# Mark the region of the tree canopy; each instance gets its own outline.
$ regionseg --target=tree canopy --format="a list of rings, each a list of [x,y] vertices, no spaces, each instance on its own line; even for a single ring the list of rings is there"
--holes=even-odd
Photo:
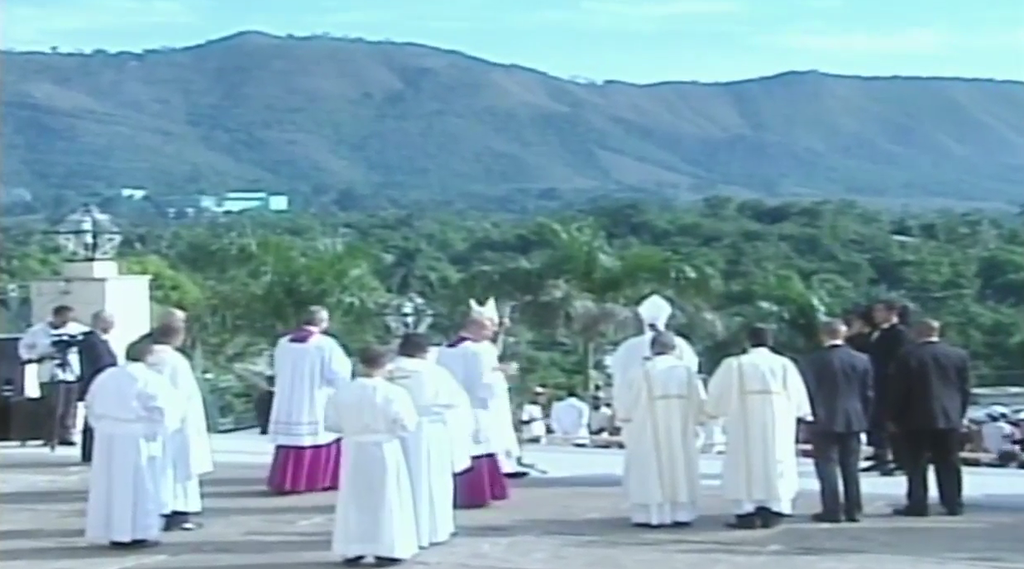
[[[1024,225],[1020,217],[951,212],[891,216],[852,202],[770,202],[712,197],[685,206],[669,207],[614,201],[548,218],[452,217],[406,213],[340,216],[240,214],[219,219],[139,227],[120,219],[125,235],[120,254],[124,271],[153,274],[153,302],[183,307],[193,315],[195,341],[200,342],[205,365],[216,369],[265,351],[274,337],[294,325],[304,305],[321,304],[331,309],[336,333],[349,349],[390,338],[383,314],[395,297],[414,292],[424,297],[437,314],[431,331],[439,339],[454,332],[471,298],[495,297],[513,310],[507,354],[521,364],[525,385],[544,384],[555,388],[586,387],[615,343],[636,329],[631,309],[643,296],[658,291],[678,307],[670,327],[692,340],[709,372],[720,358],[741,348],[743,324],[754,321],[776,324],[780,350],[794,355],[813,347],[818,321],[883,296],[907,301],[916,311],[942,320],[949,339],[971,351],[979,383],[1007,383],[1024,367]],[[28,221],[4,228],[0,276],[6,284],[54,274],[60,261],[40,227]]]

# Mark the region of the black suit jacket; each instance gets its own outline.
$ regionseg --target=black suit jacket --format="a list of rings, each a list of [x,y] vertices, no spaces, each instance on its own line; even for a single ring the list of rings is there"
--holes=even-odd
[[[873,417],[876,426],[889,420],[895,410],[888,407],[889,403],[893,399],[890,395],[890,388],[894,381],[894,363],[901,352],[911,344],[911,337],[902,325],[896,324],[885,328],[880,329],[872,341],[869,349],[869,353],[874,373],[874,387],[876,402]]]
[[[937,429],[960,429],[969,403],[971,384],[969,355],[966,351],[938,341],[928,341],[911,346],[902,353],[895,363],[893,375],[894,381],[890,394],[890,408],[894,412],[888,419],[902,430]]]
[[[814,414],[815,428],[819,430],[838,433],[860,433],[868,430],[874,396],[873,387],[873,370],[869,357],[845,345],[833,345],[808,355],[802,362],[802,370]]]
[[[870,332],[857,332],[859,333],[851,334],[846,340],[846,344],[860,353],[869,354],[871,350],[872,341]]]
[[[84,335],[78,348],[81,361],[81,384],[79,392],[79,401],[83,400],[92,382],[99,373],[109,368],[117,365],[118,361],[115,353],[107,340],[93,329]]]

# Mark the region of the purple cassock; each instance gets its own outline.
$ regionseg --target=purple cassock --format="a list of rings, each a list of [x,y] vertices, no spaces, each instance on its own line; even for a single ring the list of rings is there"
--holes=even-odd
[[[473,456],[469,468],[463,472],[455,474],[455,491],[454,504],[457,509],[474,509],[486,507],[492,502],[506,500],[509,495],[507,483],[495,454],[492,452]],[[446,348],[454,348],[472,340],[461,335],[451,342],[445,345]],[[456,377],[462,382],[463,378],[453,372]],[[480,413],[481,409],[474,409],[474,414]]]
[[[275,494],[291,494],[337,490],[339,486],[342,447],[340,438],[325,444],[305,446],[276,445],[267,481],[268,490]],[[302,327],[291,334],[288,339],[289,344],[305,344],[317,335],[316,331],[307,327]]]

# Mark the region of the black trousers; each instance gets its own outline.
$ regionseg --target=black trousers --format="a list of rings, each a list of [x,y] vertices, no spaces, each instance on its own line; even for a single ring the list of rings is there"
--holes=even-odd
[[[86,464],[91,463],[92,459],[94,440],[94,433],[87,421],[83,429],[80,449],[81,451],[81,462]]]
[[[55,420],[55,424],[47,430],[47,436],[45,442],[73,442],[76,424],[79,389],[79,383],[63,382],[53,382],[40,385],[41,393],[48,409],[49,416]]]
[[[947,511],[958,512],[962,510],[962,475],[960,461],[960,432],[956,429],[914,429],[899,432],[904,446],[904,467],[907,479],[907,508],[924,513],[928,508],[928,465],[933,464],[941,504]]]
[[[811,436],[816,474],[819,482],[822,512],[832,516],[858,516],[863,509],[858,466],[860,461],[861,445],[860,433],[843,433],[824,431],[814,431]],[[842,482],[842,500],[840,500],[840,478]]]
[[[869,434],[868,441],[873,450],[871,459],[875,462],[882,465],[894,464],[903,469],[904,451],[903,441],[900,435],[891,431],[887,425],[873,427]]]

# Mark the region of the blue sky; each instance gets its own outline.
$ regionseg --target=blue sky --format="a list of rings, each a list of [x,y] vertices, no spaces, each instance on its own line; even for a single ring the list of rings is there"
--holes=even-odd
[[[647,82],[670,80],[722,81],[761,76],[794,69],[869,75],[944,75],[1024,80],[1024,0],[407,0],[4,0],[1,5],[3,46],[18,49],[128,49],[189,45],[242,30],[258,30],[280,34],[321,33],[416,42],[456,49],[493,60],[538,68],[556,75]]]

